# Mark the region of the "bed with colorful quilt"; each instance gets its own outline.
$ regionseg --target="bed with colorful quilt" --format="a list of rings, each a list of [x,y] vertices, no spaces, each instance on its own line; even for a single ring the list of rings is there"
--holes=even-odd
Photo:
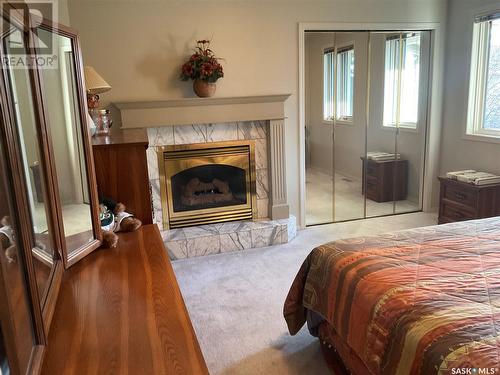
[[[306,322],[311,333],[319,337],[324,347],[333,348],[329,353],[341,359],[341,365],[353,374],[399,374],[500,374],[500,217],[414,229],[382,235],[336,241],[315,248],[307,257],[294,280],[284,305],[284,316],[291,334],[296,334]]]

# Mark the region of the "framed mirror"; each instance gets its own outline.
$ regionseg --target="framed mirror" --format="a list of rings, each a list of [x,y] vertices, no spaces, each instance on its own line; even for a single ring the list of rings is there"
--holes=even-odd
[[[45,138],[34,89],[35,71],[24,64],[7,64],[5,57],[15,56],[23,62],[29,55],[29,42],[26,29],[11,13],[9,18],[2,14],[4,24],[0,47],[3,64],[0,75],[0,193],[2,197],[0,205],[0,304],[0,321],[2,337],[2,360],[0,367],[2,373],[31,373],[38,366],[37,362],[43,350],[52,310],[55,305],[58,288],[53,288],[62,275],[62,266],[59,253],[57,228],[53,208],[50,203],[51,190],[49,160],[45,151]]]
[[[99,246],[101,237],[98,208],[98,202],[89,133],[87,123],[87,110],[80,52],[77,35],[69,29],[46,22],[36,33],[41,40],[51,40],[54,52],[58,56],[57,63],[49,69],[40,70],[41,82],[41,93],[47,122],[51,131],[50,147],[54,156],[55,171],[57,178],[58,207],[60,211],[61,226],[63,238],[63,260],[66,266],[70,266]]]
[[[34,23],[43,25],[35,31],[23,25],[23,17],[18,17],[15,11],[7,13],[4,8],[4,23],[12,27],[3,29],[0,41],[3,65],[0,74],[2,120],[0,129],[6,153],[6,163],[13,186],[15,210],[20,219],[19,248],[26,260],[25,276],[28,281],[33,314],[38,338],[43,341],[54,309],[63,269],[69,267],[100,246],[101,240],[98,211],[98,200],[90,141],[80,49],[76,32],[45,20]],[[47,51],[42,50],[41,45],[51,45],[52,63],[38,64],[39,60],[48,62]],[[0,213],[0,230],[9,226],[9,215]]]
[[[0,373],[8,369],[16,373],[31,373],[30,368],[37,368],[41,359],[64,270],[100,246],[102,237],[99,222],[99,209],[87,114],[80,49],[77,35],[74,31],[46,20],[26,20],[25,16],[34,17],[23,2],[2,7],[3,27],[0,42],[1,67],[0,74],[0,218],[0,302],[4,308],[0,309]],[[42,25],[33,30],[32,24]]]
[[[14,187],[13,192],[14,211],[20,218],[20,231],[12,236],[17,238],[18,251],[25,259],[24,276],[28,282],[32,309],[38,340],[42,343],[45,339],[44,333],[48,328],[57,297],[58,284],[62,276],[63,265],[61,261],[62,249],[59,233],[56,207],[53,202],[54,190],[52,161],[48,147],[47,128],[40,109],[37,82],[37,70],[24,63],[4,65],[2,71],[2,107],[3,111],[2,128],[6,152],[7,171],[11,171],[10,178]],[[1,37],[1,51],[3,56],[16,57],[18,61],[26,61],[32,55],[29,46],[29,37],[22,23],[17,21],[11,14],[5,24],[12,26]],[[11,215],[1,214],[0,228],[8,228],[12,223]]]

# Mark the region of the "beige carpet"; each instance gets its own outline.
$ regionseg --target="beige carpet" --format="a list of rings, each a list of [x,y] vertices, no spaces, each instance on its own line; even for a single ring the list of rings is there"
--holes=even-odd
[[[436,215],[417,213],[313,227],[300,231],[298,237],[289,244],[259,249],[175,261],[173,265],[188,309],[204,355],[211,374],[259,374],[272,375],[276,374],[317,375],[329,373],[322,357],[317,339],[311,336],[305,327],[296,337],[289,336],[282,314],[282,307],[292,281],[304,259],[312,248],[322,243],[336,239],[391,231],[435,224],[437,220]]]

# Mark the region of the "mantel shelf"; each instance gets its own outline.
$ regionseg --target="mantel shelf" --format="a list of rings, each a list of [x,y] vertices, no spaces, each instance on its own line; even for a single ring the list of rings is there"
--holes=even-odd
[[[290,94],[237,97],[205,98],[192,98],[163,101],[129,102],[113,103],[121,112],[122,129],[158,127],[173,125],[188,125],[206,123],[218,123],[263,120],[276,120],[285,118],[284,102],[289,98]]]

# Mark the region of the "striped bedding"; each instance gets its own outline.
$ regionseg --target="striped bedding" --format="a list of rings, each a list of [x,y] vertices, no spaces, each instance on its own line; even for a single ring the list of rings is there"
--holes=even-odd
[[[296,334],[307,320],[311,333],[318,335],[318,327],[326,322],[333,333],[361,362],[362,368],[372,374],[492,374],[500,372],[500,218],[485,219],[409,230],[372,237],[356,238],[333,242],[315,248],[305,260],[293,283],[285,302],[284,316],[291,334]],[[352,365],[344,358],[346,366],[356,373],[357,366]]]

